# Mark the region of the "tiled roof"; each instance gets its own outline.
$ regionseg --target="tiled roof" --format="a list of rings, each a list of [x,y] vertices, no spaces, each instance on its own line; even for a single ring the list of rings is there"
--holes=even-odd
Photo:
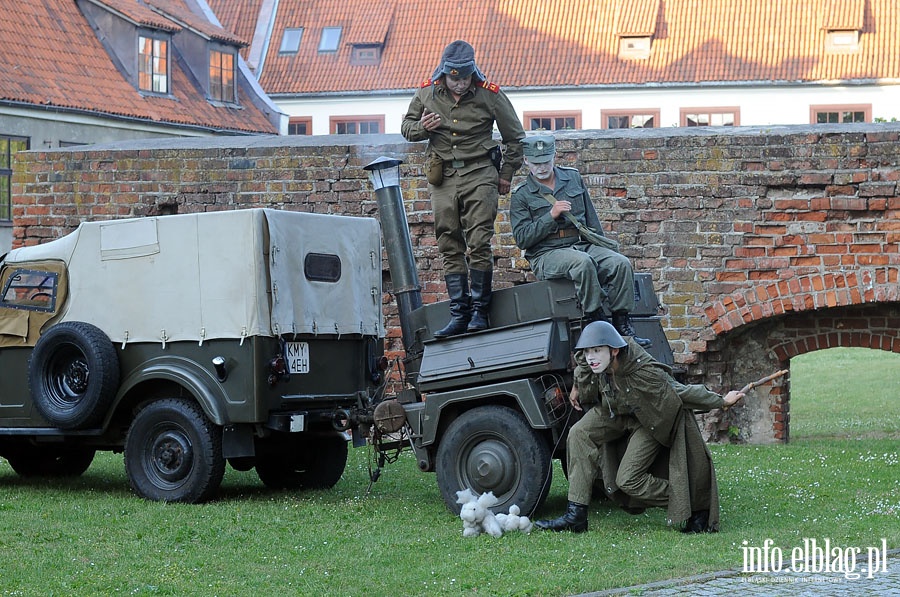
[[[73,0],[43,0],[39,2],[6,2],[0,27],[0,101],[43,106],[185,126],[196,126],[226,131],[278,133],[265,114],[254,105],[244,89],[239,89],[240,108],[211,105],[175,59],[170,61],[172,77],[169,97],[142,95],[124,78]],[[104,0],[98,2],[143,25],[177,31],[182,27],[135,0]],[[217,39],[234,38],[234,35],[206,23],[223,34]],[[194,15],[190,24],[192,28],[198,25],[201,18]],[[181,0],[165,0],[166,5],[181,4]],[[149,0],[163,5],[162,0]]]
[[[210,6],[217,18],[224,28],[235,33],[240,38],[249,42],[253,39],[258,16],[262,6],[263,0],[207,0],[207,4]],[[248,48],[244,47],[240,52],[246,60],[248,53]]]
[[[195,14],[187,8],[181,0],[141,0],[151,7],[150,8],[187,26],[207,37],[236,45],[243,46],[249,42]]]
[[[572,86],[786,81],[793,82],[852,79],[900,79],[900,4],[895,0],[488,0],[462,3],[427,0],[395,0],[375,3],[370,0],[278,0],[271,40],[259,80],[269,95],[357,92],[411,89],[431,75],[447,42],[463,38],[475,46],[477,63],[491,80],[507,88],[551,88]],[[379,66],[351,65],[351,42],[366,43],[380,37],[383,30],[387,35]],[[859,49],[851,53],[825,52],[828,29],[860,28]],[[653,35],[648,59],[619,59],[619,36]],[[279,55],[282,33],[288,26],[305,28],[298,55]],[[336,53],[318,53],[322,27],[343,26],[341,45]],[[229,0],[230,5],[257,0]]]

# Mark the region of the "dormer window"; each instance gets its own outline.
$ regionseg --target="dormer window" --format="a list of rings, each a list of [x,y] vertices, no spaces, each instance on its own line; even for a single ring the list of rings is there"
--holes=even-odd
[[[327,27],[323,28],[319,46],[318,47],[318,52],[323,53],[328,53],[335,52],[338,50],[342,29],[341,27]]]
[[[168,39],[161,37],[153,37],[141,35],[139,39],[138,57],[139,89],[147,92],[163,94],[167,94],[169,89],[168,48]]]
[[[235,74],[234,70],[235,58],[234,53],[215,50],[210,50],[209,77],[209,95],[211,99],[224,102],[232,103],[236,101],[235,96]]]
[[[833,53],[852,53],[858,50],[859,46],[859,30],[828,30],[826,33],[826,51]]]
[[[383,46],[375,44],[367,45],[356,44],[352,46],[351,59],[351,64],[356,65],[377,65],[380,63],[382,50]]]
[[[646,60],[650,56],[652,40],[656,33],[658,20],[661,13],[661,0],[617,0],[616,5],[616,33],[618,41],[618,58],[625,60]]]
[[[623,59],[645,59],[649,58],[651,46],[651,36],[640,36],[638,37],[620,37],[619,42],[619,57]]]

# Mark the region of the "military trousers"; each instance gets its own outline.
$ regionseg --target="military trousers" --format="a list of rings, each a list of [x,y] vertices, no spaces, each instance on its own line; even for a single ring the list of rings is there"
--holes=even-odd
[[[567,468],[569,483],[568,501],[586,505],[590,503],[593,487],[601,466],[601,449],[604,443],[615,441],[628,435],[627,447],[619,463],[614,486],[604,478],[607,492],[611,494],[618,489],[650,506],[666,506],[668,502],[669,482],[649,474],[650,467],[663,447],[635,417],[630,415],[617,415],[612,418],[606,406],[596,406],[589,409],[569,431],[567,442]]]
[[[429,185],[437,244],[443,258],[444,274],[468,274],[469,268],[485,271],[493,271],[493,259],[491,240],[494,234],[494,224],[498,210],[498,189],[499,173],[489,161],[485,161],[484,166],[471,170],[445,169],[443,183],[439,186]]]
[[[600,310],[605,300],[612,313],[625,312],[630,313],[634,308],[634,275],[632,266],[628,258],[618,252],[585,242],[580,242],[569,247],[553,249],[534,258],[529,262],[537,279],[557,279],[562,278],[574,281],[576,288],[576,294],[585,312],[590,313]]]

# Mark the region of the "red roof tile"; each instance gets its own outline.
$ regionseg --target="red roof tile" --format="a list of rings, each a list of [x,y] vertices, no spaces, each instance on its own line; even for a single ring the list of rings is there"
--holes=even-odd
[[[896,0],[595,0],[483,0],[466,3],[463,10],[455,3],[420,0],[393,0],[393,11],[385,10],[379,17],[389,23],[380,66],[350,65],[351,42],[372,37],[372,0],[279,0],[272,37],[260,76],[261,86],[271,95],[357,92],[412,89],[433,71],[447,42],[463,38],[475,46],[477,63],[491,80],[505,87],[522,88],[723,82],[811,81],[853,79],[900,79],[900,9]],[[858,51],[848,54],[825,53],[826,23],[861,27]],[[618,58],[618,36],[625,32],[643,34],[648,28],[654,31],[650,55],[646,60],[625,60]],[[323,27],[343,26],[341,45],[336,53],[318,53],[317,48]],[[288,27],[305,28],[298,55],[279,55],[282,32]]]
[[[206,100],[203,93],[183,71],[176,60],[171,61],[172,79],[170,87],[171,97],[143,95],[136,90],[116,67],[73,0],[44,0],[40,2],[11,2],[5,8],[0,24],[0,101],[30,104],[186,126],[194,126],[230,131],[278,133],[265,114],[256,107],[243,89],[238,90],[241,108],[215,106]],[[132,0],[135,9],[123,0],[105,0],[104,4],[146,25],[153,19],[163,18]]]

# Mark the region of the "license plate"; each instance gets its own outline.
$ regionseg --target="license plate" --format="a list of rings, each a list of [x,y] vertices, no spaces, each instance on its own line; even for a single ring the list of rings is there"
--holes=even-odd
[[[290,374],[304,374],[309,373],[309,345],[305,342],[286,342],[285,355],[288,366],[288,370]]]

